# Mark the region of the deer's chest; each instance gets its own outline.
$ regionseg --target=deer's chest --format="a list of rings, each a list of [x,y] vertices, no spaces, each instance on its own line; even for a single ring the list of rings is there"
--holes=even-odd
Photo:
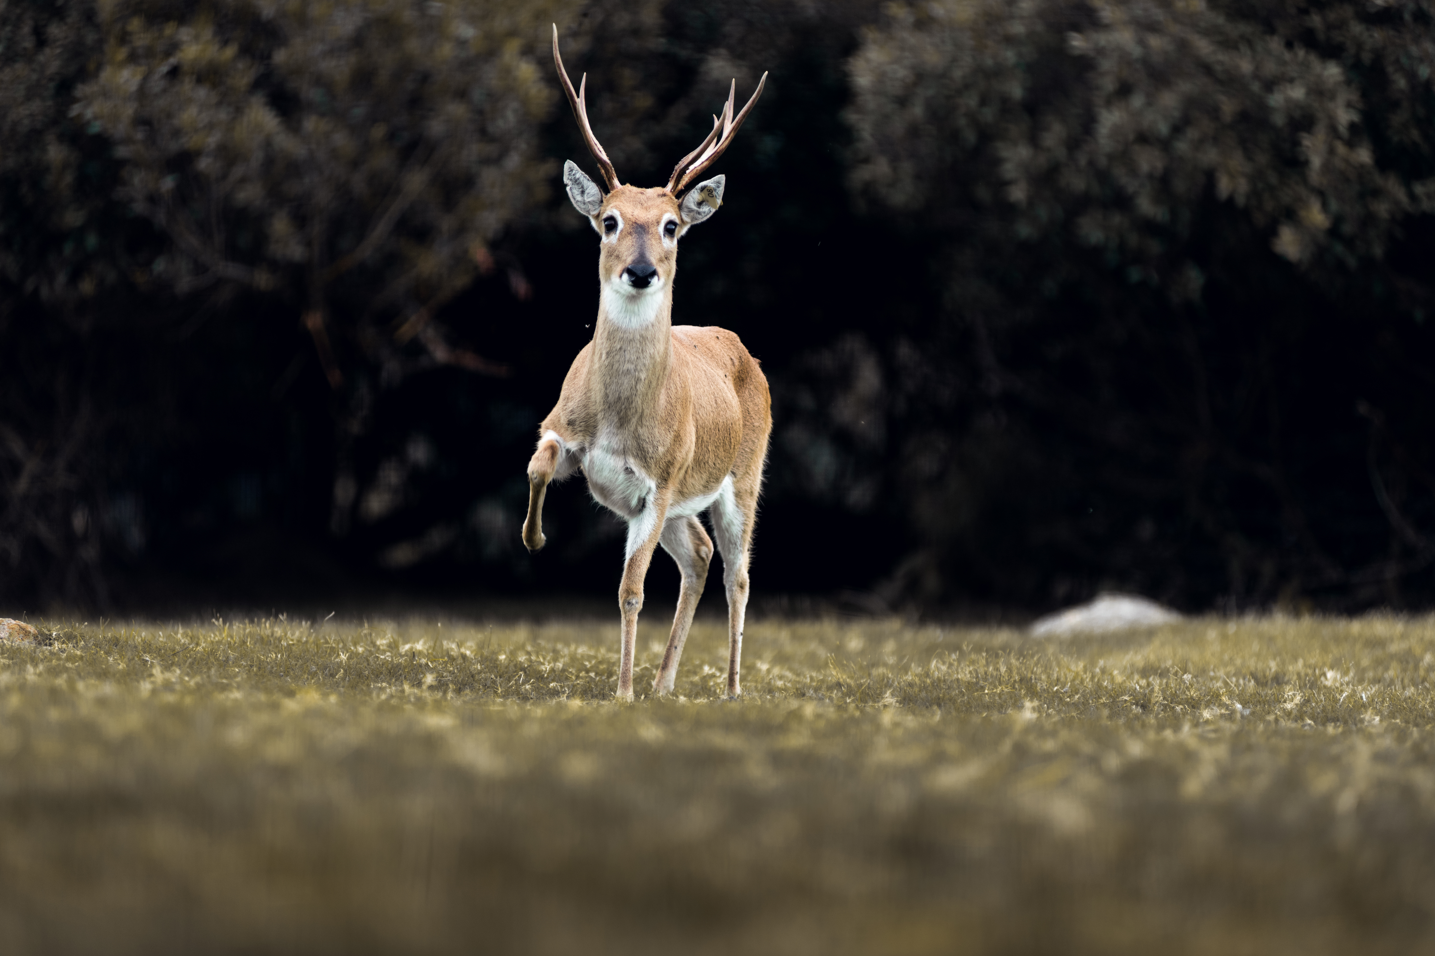
[[[646,508],[656,489],[656,483],[614,445],[600,440],[583,454],[582,466],[591,493],[598,502],[623,517],[632,520]]]

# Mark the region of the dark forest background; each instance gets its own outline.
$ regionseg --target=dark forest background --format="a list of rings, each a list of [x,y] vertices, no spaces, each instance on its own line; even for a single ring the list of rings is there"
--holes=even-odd
[[[594,169],[560,93],[548,51],[549,23],[558,23],[570,72],[588,72],[592,122],[624,181],[654,185],[704,135],[734,76],[742,99],[769,70],[767,91],[717,169],[729,178],[723,211],[683,241],[676,321],[731,327],[765,365],[776,421],[754,563],[755,595],[810,595],[868,609],[963,613],[1048,609],[1116,587],[1188,609],[1430,607],[1435,597],[1435,19],[1431,2],[948,0],[906,6],[872,2],[353,0],[324,4],[277,0],[0,0],[0,597],[11,615],[69,606],[107,611],[400,594],[430,598],[613,594],[620,573],[621,529],[574,481],[549,495],[546,552],[530,558],[518,539],[535,430],[596,315],[595,238],[558,189],[563,159]],[[676,574],[657,560],[649,589],[676,588]]]

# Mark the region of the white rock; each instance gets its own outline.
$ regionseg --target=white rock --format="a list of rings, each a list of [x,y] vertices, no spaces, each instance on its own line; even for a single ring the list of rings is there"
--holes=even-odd
[[[0,618],[0,640],[27,643],[37,643],[40,635],[33,626],[17,620]]]
[[[1028,633],[1035,637],[1061,637],[1077,634],[1106,633],[1134,628],[1156,626],[1181,620],[1182,616],[1175,611],[1138,596],[1118,594],[1102,594],[1090,603],[1078,606],[1041,618],[1032,625]]]

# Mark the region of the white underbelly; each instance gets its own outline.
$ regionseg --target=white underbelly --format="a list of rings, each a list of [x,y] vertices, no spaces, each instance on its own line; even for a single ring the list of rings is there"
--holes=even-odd
[[[600,446],[588,450],[583,456],[582,466],[591,493],[598,502],[624,518],[631,520],[639,516],[646,508],[656,489],[656,483],[622,455],[615,454]]]
[[[656,491],[656,483],[639,468],[623,456],[611,452],[599,446],[589,450],[583,455],[582,466],[591,494],[599,503],[631,522],[643,517]],[[725,489],[731,490],[732,476],[725,476],[722,483],[708,492],[669,504],[667,518],[696,516],[709,508]]]

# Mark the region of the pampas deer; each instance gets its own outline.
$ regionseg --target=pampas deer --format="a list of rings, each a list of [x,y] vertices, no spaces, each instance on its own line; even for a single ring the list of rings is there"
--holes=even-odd
[[[540,519],[547,486],[581,468],[594,498],[627,521],[626,564],[620,588],[621,650],[617,697],[631,700],[636,627],[651,557],[659,544],[673,557],[682,574],[677,612],[653,689],[657,695],[670,693],[713,553],[713,543],[697,516],[707,510],[722,559],[729,612],[728,696],[738,696],[744,619],[749,590],[748,563],[771,421],[769,388],[758,364],[734,333],[717,327],[672,326],[671,315],[678,243],[690,227],[709,218],[722,204],[724,176],[694,182],[724,152],[763,91],[766,73],[746,106],[734,116],[735,82],[710,134],[678,164],[666,186],[647,189],[621,184],[586,115],[586,74],[576,94],[560,57],[555,25],[552,53],[564,90],[605,184],[602,189],[569,160],[563,175],[569,199],[600,236],[598,312],[593,339],[577,356],[566,375],[557,405],[540,426],[541,438],[527,469],[531,496],[522,534],[526,548],[535,552],[545,545]]]

